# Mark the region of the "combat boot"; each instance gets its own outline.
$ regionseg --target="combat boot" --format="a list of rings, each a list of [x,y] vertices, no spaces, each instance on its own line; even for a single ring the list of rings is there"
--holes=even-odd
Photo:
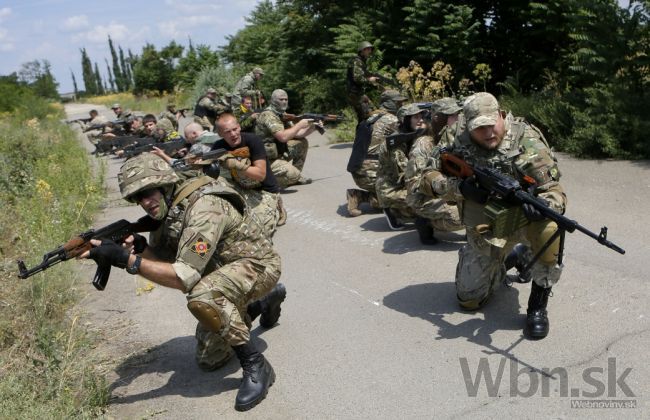
[[[235,408],[238,411],[246,411],[254,407],[266,397],[269,387],[275,382],[275,374],[272,367],[262,354],[258,352],[255,346],[250,341],[242,345],[232,347],[239,360],[243,370],[243,377],[236,397]]]
[[[528,283],[532,279],[530,271],[525,272],[524,270],[528,262],[527,254],[530,252],[528,247],[520,243],[517,243],[506,257],[504,263],[506,271],[510,270],[512,268],[516,268],[518,274],[516,278],[511,278],[511,280],[520,283]]]
[[[286,224],[287,216],[286,210],[283,205],[282,198],[278,196],[277,207],[279,214],[279,220],[278,218],[277,226],[282,226]]]
[[[346,194],[347,203],[347,207],[348,213],[350,217],[356,217],[362,214],[361,210],[357,209],[360,203],[359,200],[359,196],[360,190],[352,189],[347,189]]]
[[[299,185],[307,185],[312,183],[312,179],[307,177],[300,176],[300,177],[297,183]]]
[[[279,282],[266,296],[248,305],[247,313],[252,323],[261,314],[260,325],[265,328],[271,328],[278,322],[281,311],[281,303],[286,299],[286,289],[284,285]]]
[[[541,339],[547,336],[549,329],[549,322],[546,309],[548,301],[548,298],[551,292],[551,288],[544,288],[533,282],[531,288],[531,292],[528,303],[526,324],[525,331],[526,336],[533,339]]]
[[[420,240],[422,244],[427,245],[434,245],[438,243],[438,240],[434,236],[434,230],[429,221],[429,220],[418,216],[415,220],[415,226]]]
[[[389,208],[384,208],[383,211],[384,214],[390,229],[395,231],[402,230],[405,228],[404,224],[399,221]]]

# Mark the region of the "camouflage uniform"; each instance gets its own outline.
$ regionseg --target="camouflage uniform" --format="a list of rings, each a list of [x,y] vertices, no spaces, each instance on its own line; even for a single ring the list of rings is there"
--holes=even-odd
[[[245,106],[241,104],[239,105],[233,105],[233,114],[237,119],[240,125],[242,132],[253,132],[255,128],[256,123],[256,119],[252,118],[254,112],[245,107]]]
[[[216,119],[222,113],[227,112],[230,108],[226,102],[217,95],[214,100],[205,94],[196,103],[194,111],[194,121],[200,124],[204,129],[212,131],[214,127]],[[217,93],[216,89],[209,89],[207,93]]]
[[[245,75],[236,83],[231,100],[231,102],[234,109],[241,104],[242,97],[247,96],[251,96],[254,108],[260,108],[260,92],[257,86],[257,81],[254,73],[264,74],[261,68],[256,68]]]
[[[178,278],[186,288],[189,309],[200,321],[196,331],[197,345],[196,359],[201,367],[208,368],[220,364],[231,355],[230,347],[247,343],[251,337],[247,320],[247,304],[264,296],[274,287],[280,276],[280,259],[255,216],[250,213],[242,196],[222,181],[207,177],[192,177],[182,181],[177,181],[172,204],[160,228],[150,234],[149,246],[151,251],[161,260],[171,262]],[[151,185],[139,185],[137,177],[141,176],[137,164],[143,160],[152,167],[166,167],[164,161],[152,155],[127,161],[118,176],[123,196],[127,199],[140,189],[153,187]],[[208,308],[219,317],[216,324],[201,318],[199,307]],[[212,331],[215,325],[219,326],[219,331]]]
[[[424,170],[434,150],[434,140],[432,136],[425,135],[416,139],[413,144],[409,153],[408,161],[404,175],[407,194],[406,197],[406,203],[416,214],[416,215],[428,220],[431,225],[435,230],[446,231],[455,231],[463,229],[459,214],[458,209],[454,203],[449,203],[442,199],[434,198],[420,192],[418,186]]]
[[[439,171],[441,166],[438,150],[436,148],[420,182],[420,192],[444,200],[457,202],[462,221],[467,233],[468,243],[459,250],[459,260],[456,272],[456,289],[459,302],[464,308],[475,309],[481,306],[505,278],[506,268],[503,260],[517,242],[529,242],[533,256],[539,251],[544,243],[557,229],[556,224],[546,219],[538,222],[529,222],[527,226],[501,237],[493,235],[491,223],[485,213],[486,207],[497,201],[491,198],[486,205],[465,199],[459,191],[459,182],[456,178],[443,176]],[[559,182],[560,174],[555,157],[538,129],[509,115],[505,117],[505,136],[495,150],[487,150],[480,147],[471,140],[469,130],[474,127],[469,115],[474,97],[483,98],[491,95],[482,93],[469,98],[465,104],[465,115],[468,124],[455,124],[443,133],[443,138],[453,139],[447,147],[449,152],[459,156],[471,164],[494,168],[522,182],[524,176],[529,176],[536,181],[535,193],[548,201],[551,209],[564,214],[567,199]],[[531,274],[536,285],[547,290],[559,280],[562,268],[556,263],[560,240],[556,240],[532,267]]]
[[[276,141],[274,134],[285,129],[285,125],[280,117],[282,113],[276,110],[273,106],[270,106],[258,116],[255,128],[255,133],[263,140],[272,171],[281,187],[285,187],[298,184],[301,178],[301,169],[306,157],[307,147],[301,147],[303,139],[289,140],[286,144]]]
[[[366,88],[374,85],[368,81],[369,74],[367,70],[366,59],[361,54],[362,47],[366,43],[362,43],[359,49],[359,53],[348,61],[347,66],[346,81],[347,99],[350,106],[352,106],[356,113],[358,122],[360,122],[368,118],[369,114],[372,109],[370,102],[366,94]]]
[[[165,119],[169,120],[173,126],[174,130],[178,131],[178,119],[176,118],[176,114],[168,110],[166,110],[159,115],[158,120]]]

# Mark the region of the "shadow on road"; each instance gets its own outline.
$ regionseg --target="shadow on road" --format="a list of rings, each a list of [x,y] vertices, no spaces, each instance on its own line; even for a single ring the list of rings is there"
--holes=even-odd
[[[353,145],[353,142],[349,142],[345,143],[340,143],[334,144],[329,146],[330,149],[351,149]]]
[[[439,241],[436,245],[425,245],[420,242],[417,231],[412,230],[399,233],[389,238],[385,239],[382,251],[388,254],[395,254],[399,255],[421,250],[430,250],[440,252],[444,252],[457,251],[463,246],[464,242],[457,242],[465,237],[454,234],[435,234]]]
[[[455,324],[446,320],[445,315],[462,312],[457,303],[455,286],[453,282],[444,282],[440,283],[427,283],[408,286],[384,297],[382,305],[413,317],[417,317],[430,322],[438,328],[436,340],[445,340],[464,339],[479,346],[484,347],[483,352],[489,355],[498,354],[545,376],[551,375],[521,360],[514,354],[513,349],[524,339],[523,335],[508,348],[499,348],[493,344],[491,335],[498,330],[521,330],[525,322],[525,315],[519,313],[519,292],[517,288],[503,286],[498,289],[487,304],[481,310],[484,320],[477,311],[474,318]]]
[[[225,391],[236,389],[240,386],[240,377],[227,378],[241,369],[236,356],[232,358],[227,365],[212,372],[204,372],[199,369],[194,359],[194,355],[196,342],[194,336],[177,337],[126,359],[114,370],[120,377],[110,385],[110,393],[120,394],[119,389],[128,386],[141,377],[147,375],[161,376],[166,373],[172,372],[172,374],[163,386],[143,392],[122,396],[116,396],[111,400],[111,404],[129,404],[134,402],[158,398],[169,395],[179,395],[189,398],[203,397],[217,395]],[[262,352],[267,348],[267,344],[260,337],[258,332],[252,334],[255,343]]]

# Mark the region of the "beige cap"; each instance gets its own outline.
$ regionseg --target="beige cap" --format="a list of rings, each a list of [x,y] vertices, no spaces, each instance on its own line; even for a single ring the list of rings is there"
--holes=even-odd
[[[464,104],[463,110],[467,123],[467,129],[470,131],[482,126],[486,126],[495,125],[498,119],[499,113],[499,105],[497,99],[489,93],[485,92],[481,92],[468,97]]]
[[[258,74],[264,75],[264,73],[263,69],[259,67],[254,67],[256,68],[253,68],[252,72]]]
[[[389,100],[398,101],[404,101],[408,99],[399,92],[399,91],[393,89],[389,89],[382,92],[380,99],[381,103]]]
[[[118,103],[114,103],[111,108],[112,109],[122,108],[120,107],[122,106]]]
[[[206,91],[207,94],[216,94],[217,92],[217,90],[213,88],[208,88]]]

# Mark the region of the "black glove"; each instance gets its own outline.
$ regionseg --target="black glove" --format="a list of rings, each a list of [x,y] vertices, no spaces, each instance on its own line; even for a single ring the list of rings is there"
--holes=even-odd
[[[93,259],[100,268],[108,266],[114,266],[120,268],[127,268],[130,253],[126,249],[112,241],[111,240],[103,239],[100,246],[92,248],[89,253],[89,258]]]
[[[458,187],[461,194],[468,200],[473,201],[479,204],[484,204],[488,201],[489,192],[478,185],[477,184],[474,177],[470,177],[462,180]]]
[[[133,251],[135,254],[139,254],[143,252],[146,248],[148,246],[147,239],[142,235],[133,232],[132,236],[134,237],[133,244]]]
[[[545,219],[544,215],[532,205],[528,203],[524,203],[522,207],[523,212],[527,219],[532,222],[536,222]],[[546,200],[538,197],[539,202],[540,201],[547,207],[549,206],[549,202]]]

